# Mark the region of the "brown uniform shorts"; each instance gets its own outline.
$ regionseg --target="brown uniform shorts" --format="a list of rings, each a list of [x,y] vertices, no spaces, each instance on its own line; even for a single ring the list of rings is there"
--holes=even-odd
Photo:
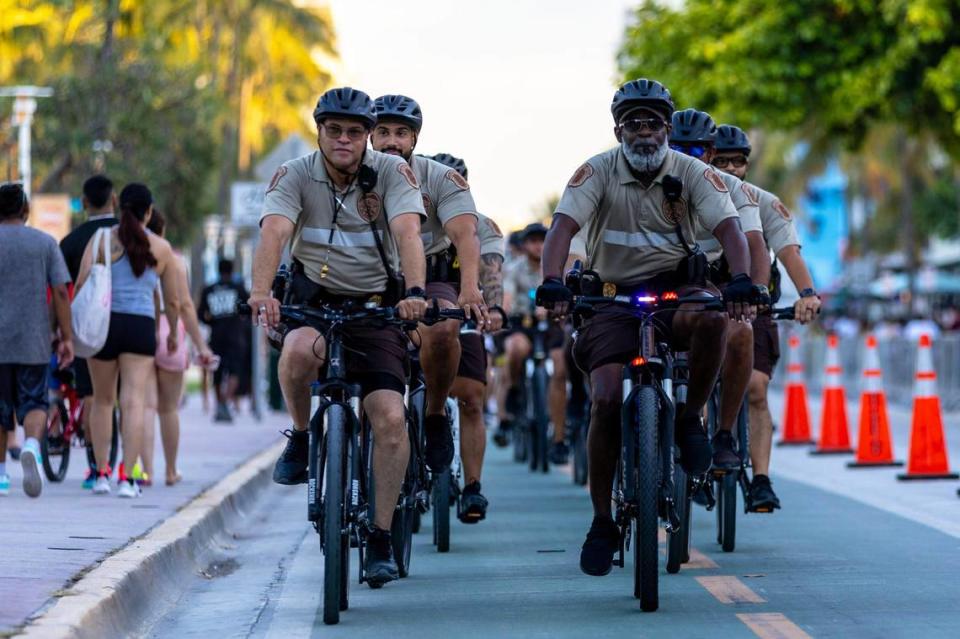
[[[487,353],[484,344],[483,336],[476,333],[468,333],[459,335],[461,350],[461,354],[457,376],[478,381],[486,385]]]
[[[779,332],[777,323],[769,315],[760,315],[753,323],[754,349],[754,362],[753,369],[765,374],[771,378],[774,370],[780,358]]]
[[[434,298],[451,302],[457,304],[459,297],[459,285],[449,282],[438,282],[428,282],[425,287],[426,297],[428,301]]]
[[[573,350],[574,361],[581,370],[588,374],[603,365],[614,363],[625,364],[639,355],[640,347],[640,336],[641,320],[624,308],[611,305],[598,307],[596,314],[582,325],[576,335]],[[654,321],[659,336],[678,350],[686,350],[689,345],[678,342],[673,336],[672,323],[676,311],[657,312]],[[719,291],[710,283],[703,286],[684,286],[676,289],[681,297],[701,292],[719,295]],[[653,291],[659,293],[664,291]]]

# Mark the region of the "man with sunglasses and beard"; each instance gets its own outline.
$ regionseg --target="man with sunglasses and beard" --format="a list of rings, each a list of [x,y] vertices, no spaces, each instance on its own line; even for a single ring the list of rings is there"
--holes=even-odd
[[[376,121],[371,137],[373,150],[403,158],[420,185],[426,218],[421,230],[426,260],[426,299],[444,309],[459,307],[483,329],[489,315],[479,287],[480,246],[477,234],[478,217],[468,182],[454,169],[426,157],[413,154],[424,118],[416,100],[402,95],[383,95],[374,101]],[[446,321],[429,327],[422,325],[417,330],[420,341],[420,359],[425,381],[425,404],[424,427],[426,446],[424,454],[426,463],[435,474],[448,467],[453,459],[454,447],[449,419],[445,410],[446,401],[455,380],[461,356],[461,347],[459,339],[460,322]]]
[[[753,475],[747,508],[753,512],[772,512],[780,507],[780,502],[773,489],[768,475],[772,440],[772,418],[767,401],[769,383],[775,366],[779,358],[779,336],[777,326],[769,317],[760,316],[754,323],[753,366],[748,389],[750,434],[750,451],[753,469]],[[814,320],[822,303],[813,286],[813,280],[800,252],[800,244],[793,216],[776,196],[747,182],[743,182],[758,202],[765,243],[784,267],[800,295],[794,307],[796,321],[805,324]],[[722,172],[731,174],[742,180],[746,177],[751,149],[749,140],[742,130],[733,125],[721,125],[717,130],[714,143],[715,151],[709,159],[710,163]],[[771,266],[768,252],[759,265],[763,272],[754,277],[759,282],[779,281],[776,261]],[[778,290],[773,290],[774,298],[778,297]]]
[[[727,333],[726,353],[720,377],[722,382],[719,412],[719,427],[713,438],[713,466],[718,469],[729,470],[739,468],[740,461],[732,431],[742,404],[753,366],[754,335],[750,324],[745,322],[732,322]],[[769,278],[769,257],[763,234],[756,194],[738,178],[726,173],[718,172],[729,192],[740,219],[741,227],[747,239],[751,257],[751,279],[755,282],[767,282]],[[686,109],[673,114],[669,148],[709,163],[715,153],[716,124],[709,114],[695,109]],[[722,290],[730,280],[730,271],[719,242],[707,229],[698,225],[696,241],[706,254],[710,269],[709,280]],[[759,285],[760,297],[768,299],[769,295],[765,285]]]
[[[619,146],[590,159],[574,172],[557,206],[543,255],[543,283],[536,294],[538,303],[561,315],[569,311],[572,294],[561,279],[571,240],[586,225],[588,266],[598,274],[606,295],[660,294],[675,290],[681,295],[720,295],[696,269],[703,259],[691,250],[697,223],[711,231],[721,244],[734,277],[723,293],[728,312],[711,311],[663,314],[662,337],[679,350],[689,350],[690,377],[686,404],[677,410],[676,435],[683,467],[691,475],[703,474],[710,468],[712,449],[700,416],[722,365],[729,320],[749,320],[755,316],[749,250],[726,185],[711,168],[696,159],[669,149],[667,141],[674,105],[668,90],[657,81],[641,79],[626,83],[616,92],[611,107]],[[580,567],[587,575],[608,575],[620,536],[611,514],[611,491],[619,454],[622,369],[639,352],[640,320],[618,308],[600,306],[580,330],[574,348],[576,363],[590,375],[592,409],[589,433],[589,481],[594,517],[581,552]]]
[[[271,286],[285,246],[290,246],[293,259],[292,295],[295,303],[313,305],[396,305],[401,319],[420,320],[426,311],[423,243],[420,238],[421,218],[425,217],[418,181],[404,160],[367,149],[368,136],[376,121],[372,100],[364,92],[345,87],[328,90],[320,99],[313,114],[318,127],[318,151],[284,163],[275,174],[265,194],[249,304],[262,324],[275,329],[280,324],[279,301],[271,296]],[[404,396],[406,381],[407,338],[397,326],[380,328],[360,325],[343,327],[347,380],[361,387],[363,406],[373,428],[374,513],[365,558],[367,581],[374,588],[399,577],[392,550],[390,528],[410,454],[406,430]],[[324,364],[326,349],[324,336],[311,327],[291,325],[286,320],[279,366],[280,384],[293,421],[293,429],[286,432],[289,442],[275,466],[273,480],[288,485],[307,483],[310,388]],[[407,290],[399,290],[398,266],[402,268]]]

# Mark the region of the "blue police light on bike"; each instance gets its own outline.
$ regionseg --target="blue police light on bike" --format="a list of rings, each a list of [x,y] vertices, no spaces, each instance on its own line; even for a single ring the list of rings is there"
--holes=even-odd
[[[644,305],[653,304],[657,302],[657,296],[653,295],[638,295],[634,297],[635,304],[636,303],[639,305]]]

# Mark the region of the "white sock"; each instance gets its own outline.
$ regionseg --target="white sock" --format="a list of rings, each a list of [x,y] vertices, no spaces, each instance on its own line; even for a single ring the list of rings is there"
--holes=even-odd
[[[29,437],[25,439],[23,447],[26,448],[28,445],[36,451],[40,451],[40,442],[35,438]]]

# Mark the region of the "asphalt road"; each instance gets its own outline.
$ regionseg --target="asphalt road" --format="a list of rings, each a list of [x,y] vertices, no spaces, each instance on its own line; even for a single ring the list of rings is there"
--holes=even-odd
[[[305,523],[305,488],[270,487],[241,530],[234,531],[234,547],[194,581],[160,621],[143,631],[149,637],[291,637],[421,639],[436,637],[592,637],[596,636],[768,638],[829,637],[957,637],[960,632],[960,539],[882,509],[796,481],[773,477],[785,509],[775,514],[740,516],[736,553],[723,553],[716,543],[713,512],[694,511],[693,562],[676,575],[661,574],[660,611],[643,614],[632,594],[632,563],[602,578],[584,576],[578,569],[579,549],[591,517],[585,488],[574,486],[562,468],[539,476],[512,462],[504,451],[491,450],[488,456],[484,486],[492,504],[488,519],[475,527],[454,523],[450,554],[437,554],[432,546],[428,516],[423,531],[416,536],[411,577],[376,591],[353,584],[350,607],[337,626],[324,626],[321,619],[322,561],[317,535]],[[959,499],[953,517],[960,520]]]

